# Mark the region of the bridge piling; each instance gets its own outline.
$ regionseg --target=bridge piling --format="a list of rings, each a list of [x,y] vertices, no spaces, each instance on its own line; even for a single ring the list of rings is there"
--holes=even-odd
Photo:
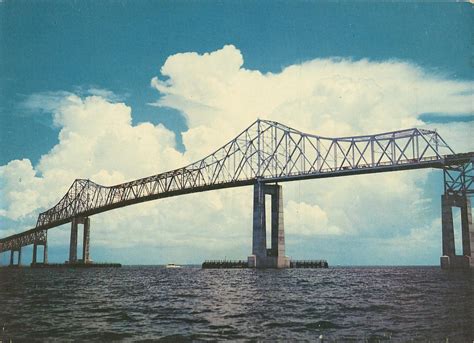
[[[467,195],[445,194],[442,197],[442,237],[443,255],[440,259],[440,264],[443,269],[453,269],[474,267],[474,227],[472,222],[471,203]],[[461,212],[462,250],[462,255],[456,255],[455,246],[452,207],[459,207]]]
[[[252,254],[248,259],[249,267],[256,268],[290,268],[290,261],[285,255],[284,223],[283,216],[283,207],[282,186],[278,185],[269,185],[258,182],[254,186],[253,228],[253,237]],[[271,248],[267,250],[266,241],[266,234],[265,195],[267,194],[271,195]]]

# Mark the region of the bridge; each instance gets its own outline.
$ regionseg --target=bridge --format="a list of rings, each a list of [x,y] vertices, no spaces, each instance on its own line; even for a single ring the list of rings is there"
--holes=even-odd
[[[436,131],[415,128],[370,135],[332,138],[305,133],[276,122],[267,120],[257,120],[232,140],[213,153],[198,161],[178,169],[112,186],[103,186],[86,179],[77,179],[56,205],[39,215],[35,228],[4,238],[0,239],[0,253],[10,251],[10,265],[21,264],[21,247],[33,244],[33,265],[37,264],[37,246],[43,246],[42,264],[47,264],[47,234],[49,229],[71,222],[69,264],[90,263],[89,247],[90,229],[90,217],[103,212],[138,203],[185,194],[235,187],[253,185],[253,231],[252,254],[248,259],[249,266],[259,268],[286,268],[291,263],[285,254],[282,187],[279,183],[292,181],[427,168],[436,168],[442,170],[444,177],[444,193],[442,197],[442,247],[441,267],[446,268],[474,268],[474,231],[472,220],[470,197],[474,192],[474,152],[455,153]],[[461,207],[462,255],[455,255],[452,207]],[[271,194],[271,248],[266,247],[265,194]],[[82,259],[78,259],[77,248],[78,226],[83,225],[83,244]]]

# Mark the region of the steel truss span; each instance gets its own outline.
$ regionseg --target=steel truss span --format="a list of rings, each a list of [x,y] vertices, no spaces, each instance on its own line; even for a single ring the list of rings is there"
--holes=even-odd
[[[84,217],[141,202],[184,194],[224,188],[248,185],[258,182],[266,183],[382,172],[401,170],[427,168],[444,168],[446,177],[452,180],[452,190],[459,190],[458,179],[470,178],[472,185],[472,164],[473,153],[457,155],[436,131],[415,128],[370,135],[349,137],[331,138],[304,133],[274,121],[257,120],[235,138],[213,153],[198,161],[181,168],[125,183],[107,187],[97,184],[90,180],[76,179],[65,195],[55,206],[39,215],[35,228],[0,240],[0,252],[31,244],[44,236],[47,229],[69,222],[76,217]],[[464,167],[466,163],[471,165],[469,170]],[[455,173],[462,175],[456,179]]]

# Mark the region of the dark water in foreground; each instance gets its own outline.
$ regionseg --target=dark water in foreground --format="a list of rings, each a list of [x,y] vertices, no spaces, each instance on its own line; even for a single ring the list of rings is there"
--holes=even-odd
[[[8,338],[17,341],[58,341],[159,340],[169,341],[212,340],[245,340],[285,341],[305,340],[318,341],[321,334],[327,341],[403,341],[412,340],[417,341],[472,342],[474,338],[474,272],[445,272],[436,267],[338,268],[310,270],[306,269],[256,271],[252,270],[202,270],[198,268],[166,269],[158,267],[124,267],[120,269],[24,269],[18,270],[0,269],[0,329],[4,325],[3,339]]]

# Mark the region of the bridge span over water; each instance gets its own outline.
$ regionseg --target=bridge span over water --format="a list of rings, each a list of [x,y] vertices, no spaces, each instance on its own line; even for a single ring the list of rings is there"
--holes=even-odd
[[[442,248],[441,266],[448,268],[465,268],[474,267],[474,231],[469,197],[474,193],[474,152],[455,153],[436,131],[415,128],[361,136],[332,138],[305,133],[273,121],[257,120],[235,138],[213,153],[198,161],[181,168],[113,186],[103,186],[86,179],[77,179],[55,206],[39,215],[35,228],[4,238],[0,239],[0,253],[10,251],[10,265],[21,264],[21,247],[33,244],[33,264],[37,264],[37,246],[44,246],[43,264],[47,264],[47,233],[49,229],[71,222],[69,263],[90,263],[89,246],[90,216],[121,207],[162,198],[225,188],[253,185],[253,235],[252,254],[248,260],[249,266],[260,268],[282,268],[290,265],[285,253],[282,188],[278,183],[292,181],[427,168],[436,168],[442,170],[444,177],[444,194],[442,198]],[[457,256],[455,252],[452,207],[461,207],[461,216],[463,255]],[[271,194],[271,248],[266,247],[265,194]],[[82,260],[77,257],[77,237],[79,223],[84,225]]]

